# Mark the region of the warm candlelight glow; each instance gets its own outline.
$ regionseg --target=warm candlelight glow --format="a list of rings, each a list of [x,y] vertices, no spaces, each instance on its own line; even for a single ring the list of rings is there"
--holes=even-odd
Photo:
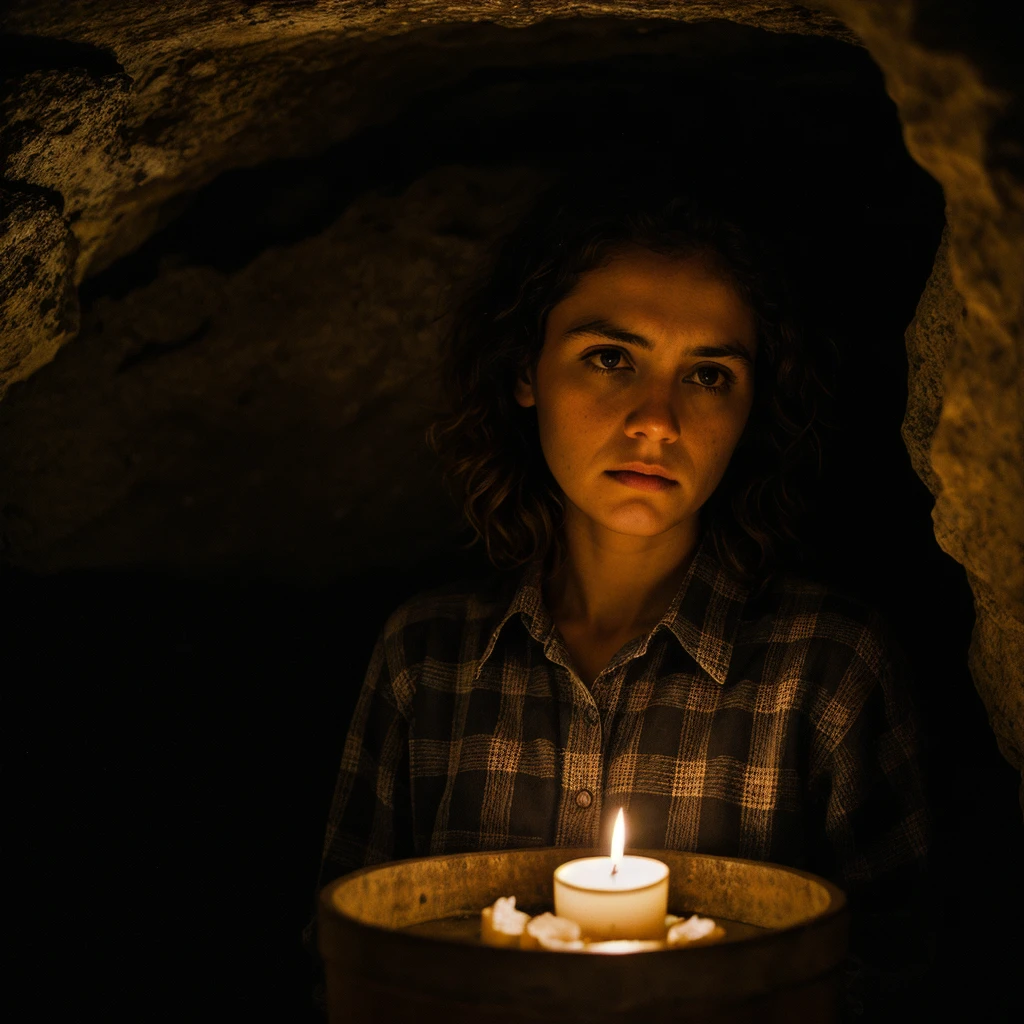
[[[580,926],[583,939],[595,942],[618,940],[651,940],[661,942],[665,941],[669,875],[669,867],[658,859],[633,855],[625,856],[625,829],[624,812],[620,808],[614,825],[610,857],[596,856],[568,861],[555,869],[553,881],[556,916],[575,922]]]
[[[625,836],[624,813],[622,808],[620,808],[614,825],[611,848],[612,874],[617,873],[623,859],[625,842]]]

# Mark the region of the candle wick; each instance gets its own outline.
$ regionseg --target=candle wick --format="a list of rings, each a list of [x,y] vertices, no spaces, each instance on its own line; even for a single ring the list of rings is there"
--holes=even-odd
[[[611,871],[612,876],[616,875],[618,871],[618,867],[617,863],[613,863]]]

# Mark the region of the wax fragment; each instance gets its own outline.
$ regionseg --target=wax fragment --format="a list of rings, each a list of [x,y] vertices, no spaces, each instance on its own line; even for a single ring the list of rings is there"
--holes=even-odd
[[[554,915],[548,912],[533,918],[527,923],[521,938],[521,949],[541,949],[553,951],[575,951],[584,949],[580,926],[575,922]]]
[[[724,929],[717,925],[713,919],[700,917],[695,914],[689,918],[672,925],[668,932],[667,940],[670,945],[679,946],[715,941],[724,936]]]
[[[518,947],[524,930],[531,916],[515,908],[516,897],[500,897],[492,907],[484,908],[481,914],[481,938],[484,944],[499,947]]]

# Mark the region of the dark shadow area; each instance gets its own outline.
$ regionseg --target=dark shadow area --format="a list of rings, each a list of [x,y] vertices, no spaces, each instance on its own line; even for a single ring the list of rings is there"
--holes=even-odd
[[[4,604],[14,611],[7,665],[7,778],[16,827],[7,857],[27,923],[17,954],[32,1011],[19,1019],[52,1021],[55,1006],[44,988],[64,954],[55,946],[55,928],[72,936],[75,952],[66,969],[75,980],[75,1002],[99,1020],[304,1020],[309,1015],[313,975],[299,936],[311,910],[324,824],[345,731],[376,634],[395,604],[452,572],[457,563],[447,558],[394,574],[373,574],[310,591],[267,583],[192,583],[146,573],[82,573],[47,579],[5,573]],[[54,908],[69,919],[57,926]]]
[[[941,213],[941,190],[905,153],[897,117],[877,69],[865,53],[833,40],[770,35],[719,21],[681,28],[670,22],[648,26],[690,41],[686,53],[653,51],[563,65],[482,68],[452,88],[423,91],[394,122],[370,126],[312,158],[279,160],[225,172],[204,188],[171,201],[162,218],[165,225],[138,249],[83,283],[80,296],[85,310],[100,296],[119,297],[152,281],[164,266],[200,265],[229,273],[239,270],[269,248],[297,243],[326,229],[366,189],[398,193],[428,170],[443,164],[502,166],[520,162],[571,174],[638,169],[649,163],[677,171],[682,181],[740,193],[781,234],[812,243],[820,231],[825,239],[816,255],[837,256],[838,237],[878,235],[901,248],[884,256],[899,261],[914,239],[897,230],[900,225],[936,228],[936,203]]]
[[[85,284],[82,302],[129,293],[169,266],[204,264],[231,271],[267,249],[319,233],[367,188],[400,190],[425,170],[443,163],[532,163],[570,174],[599,162],[658,162],[690,181],[732,186],[774,226],[801,283],[811,318],[836,341],[843,357],[838,392],[839,429],[831,443],[813,536],[815,573],[881,608],[913,664],[937,826],[935,861],[947,934],[939,937],[937,967],[921,1018],[941,1008],[985,1021],[1010,1020],[1019,996],[1015,977],[1024,949],[1003,931],[1024,913],[1019,877],[1024,847],[1014,773],[1000,757],[965,665],[973,613],[963,569],[938,550],[930,526],[931,497],[913,472],[899,434],[907,394],[904,335],[927,277],[944,222],[939,187],[908,157],[878,71],[862,51],[823,40],[800,40],[689,70],[668,56],[626,58],[560,68],[480,71],[459,89],[424,95],[394,124],[372,128],[314,158],[229,172],[168,212],[168,224],[142,248]],[[15,810],[10,869],[30,910],[19,966],[37,1005],[21,1019],[51,1020],[48,995],[67,934],[89,968],[79,983],[81,1004],[102,1020],[307,1019],[311,973],[298,937],[310,910],[324,822],[346,729],[372,644],[387,614],[411,593],[484,568],[478,555],[439,550],[405,571],[372,573],[308,589],[267,581],[187,581],[166,573],[97,571],[41,577],[4,569],[9,780]]]
[[[50,37],[0,32],[0,82],[13,80],[27,73],[38,71],[84,71],[96,80],[111,76],[125,76],[125,70],[110,50],[89,43]]]

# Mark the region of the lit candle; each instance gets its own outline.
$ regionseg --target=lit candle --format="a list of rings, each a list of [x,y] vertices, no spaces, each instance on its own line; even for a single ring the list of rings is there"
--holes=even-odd
[[[554,899],[556,916],[578,922],[585,938],[597,941],[619,939],[664,939],[667,907],[669,867],[664,863],[650,857],[624,856],[625,838],[624,814],[620,808],[613,832],[611,856],[576,859],[560,865],[554,872]]]

